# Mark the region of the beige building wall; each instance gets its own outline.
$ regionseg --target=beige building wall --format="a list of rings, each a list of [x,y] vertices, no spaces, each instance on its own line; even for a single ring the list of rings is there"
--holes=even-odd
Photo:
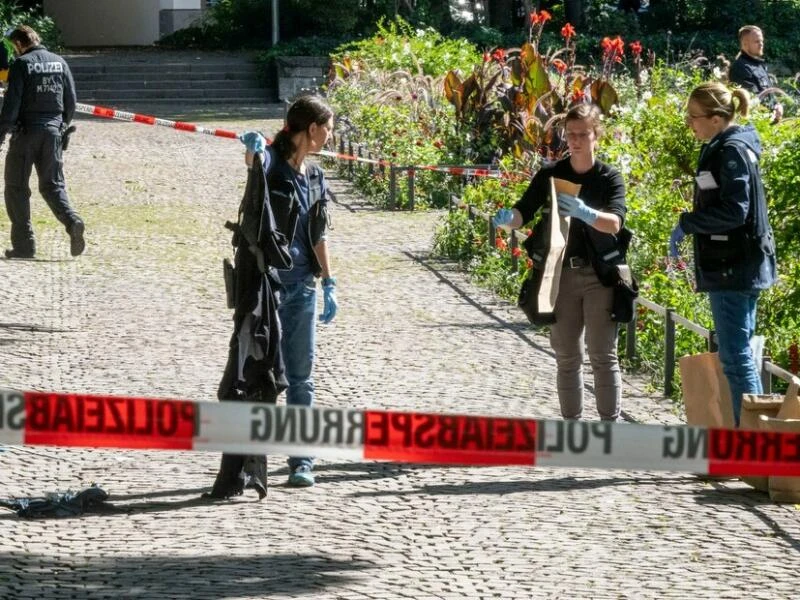
[[[44,0],[43,6],[45,14],[51,16],[61,31],[66,46],[108,46],[151,45],[160,38],[159,18],[161,10],[201,10],[205,4],[204,0]]]

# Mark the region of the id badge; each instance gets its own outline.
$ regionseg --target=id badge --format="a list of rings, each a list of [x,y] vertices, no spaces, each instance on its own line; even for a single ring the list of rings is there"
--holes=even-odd
[[[698,173],[695,179],[699,189],[704,191],[716,189],[719,187],[712,174],[708,171],[702,171]]]

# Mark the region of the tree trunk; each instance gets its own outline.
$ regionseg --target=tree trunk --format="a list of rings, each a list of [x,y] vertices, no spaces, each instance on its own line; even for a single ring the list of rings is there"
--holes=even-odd
[[[486,4],[491,7],[488,10],[488,25],[501,31],[507,32],[512,31],[514,20],[514,10],[515,0],[496,0],[490,4]]]
[[[575,26],[582,26],[584,19],[584,8],[582,0],[564,0],[565,20]]]

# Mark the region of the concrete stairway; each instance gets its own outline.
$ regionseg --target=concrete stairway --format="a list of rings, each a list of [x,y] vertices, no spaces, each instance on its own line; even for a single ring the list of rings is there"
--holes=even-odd
[[[79,102],[121,108],[135,104],[161,105],[192,104],[258,105],[274,102],[275,91],[265,86],[259,75],[253,54],[211,52],[108,49],[79,52],[66,51],[62,54],[69,64],[74,76]]]

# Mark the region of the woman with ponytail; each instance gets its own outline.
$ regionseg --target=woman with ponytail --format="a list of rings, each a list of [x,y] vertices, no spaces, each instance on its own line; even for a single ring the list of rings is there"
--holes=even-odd
[[[323,149],[333,130],[333,112],[326,102],[318,96],[308,95],[295,100],[288,109],[285,126],[277,133],[271,145],[266,147],[264,136],[256,132],[249,132],[240,137],[247,148],[246,159],[249,166],[255,153],[259,153],[267,176],[271,204],[279,227],[284,223],[296,223],[292,231],[282,231],[291,241],[291,269],[276,271],[279,281],[278,310],[281,327],[281,347],[288,386],[286,393],[286,405],[309,407],[314,403],[314,382],[312,373],[315,354],[316,302],[317,297],[316,282],[320,280],[323,293],[323,310],[318,320],[326,324],[333,320],[337,312],[336,279],[332,275],[327,242],[329,220],[327,202],[329,195],[322,170],[317,165],[306,160],[309,155]],[[289,457],[289,486],[306,487],[314,484],[312,457]],[[292,219],[285,214],[292,211]]]
[[[692,210],[682,213],[670,239],[670,255],[677,258],[680,254],[680,244],[686,234],[693,234],[697,292],[708,292],[721,364],[730,385],[735,423],[739,424],[743,393],[762,394],[760,366],[756,364],[749,344],[755,330],[757,301],[761,291],[770,287],[777,279],[774,239],[767,215],[767,205],[759,165],[762,146],[753,125],[735,125],[736,114],[747,117],[750,101],[748,92],[741,89],[730,90],[720,82],[703,83],[691,92],[686,109],[685,122],[697,139],[703,142],[696,172]]]

